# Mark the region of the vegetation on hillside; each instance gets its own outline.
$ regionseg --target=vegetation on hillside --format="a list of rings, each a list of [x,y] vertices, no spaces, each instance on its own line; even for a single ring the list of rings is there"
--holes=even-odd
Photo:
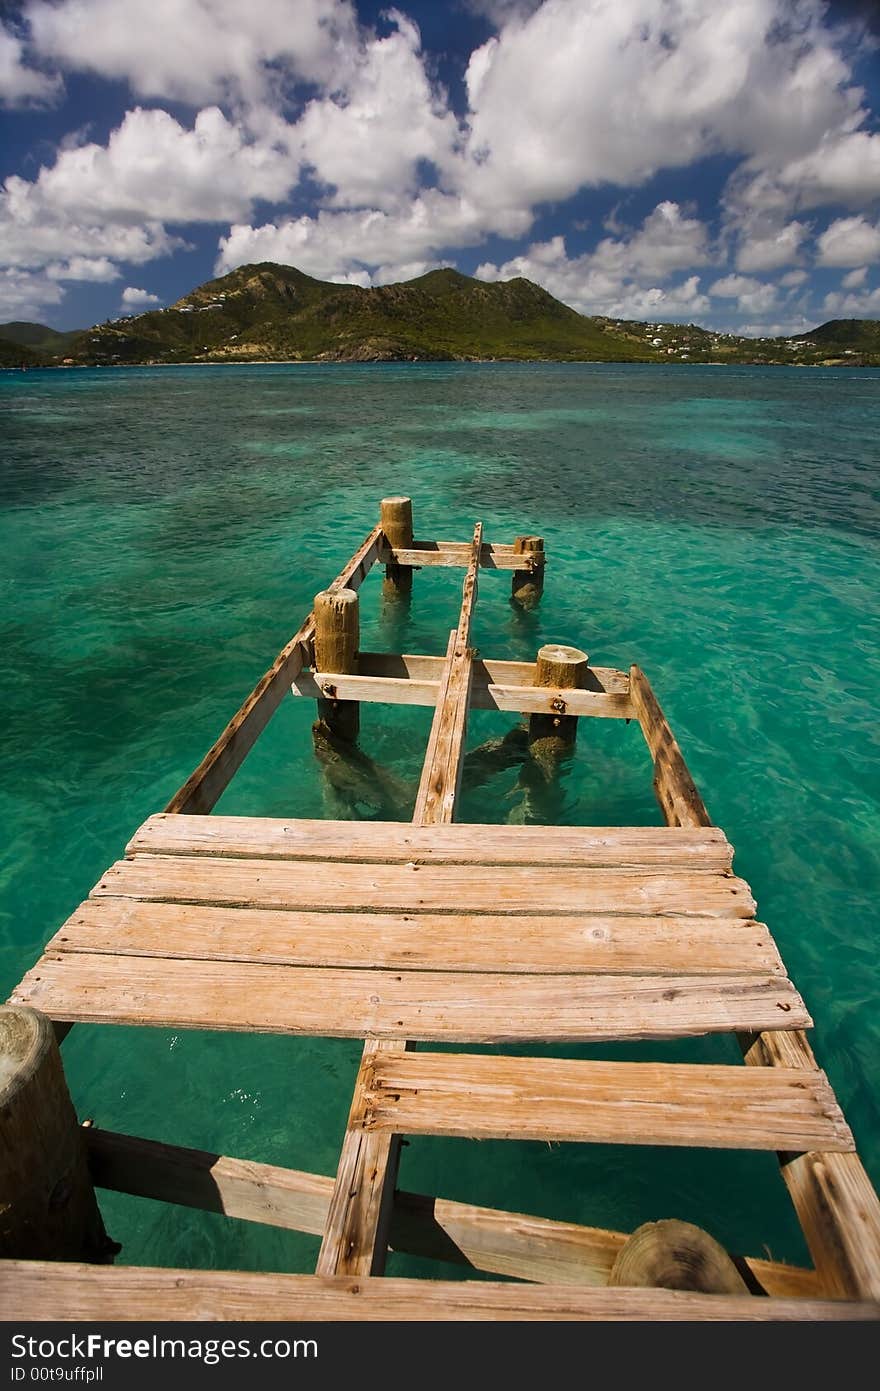
[[[244,362],[262,360],[334,362],[474,360],[749,363],[880,365],[880,322],[856,320],[831,321],[808,333],[788,338],[752,339],[707,330],[695,325],[645,323],[581,315],[526,278],[486,283],[450,269],[437,269],[406,283],[370,288],[319,281],[292,267],[266,263],[245,266],[200,286],[168,308],[109,321],[82,332],[60,334],[44,326],[24,323],[0,325],[0,335],[46,366],[70,361],[80,365],[206,362]],[[6,366],[24,365],[10,357],[8,344],[0,361]]]

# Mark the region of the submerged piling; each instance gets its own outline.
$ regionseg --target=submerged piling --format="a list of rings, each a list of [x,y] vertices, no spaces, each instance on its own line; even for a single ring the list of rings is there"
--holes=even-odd
[[[67,1088],[60,1053],[51,1021],[39,1012],[26,1006],[0,1006],[0,1258],[67,1260],[107,1263],[118,1249],[106,1235],[89,1173],[86,1146]]]
[[[515,552],[523,556],[523,569],[518,569],[513,572],[511,598],[519,607],[527,610],[535,608],[539,602],[543,592],[546,561],[543,537],[528,535],[520,535],[515,538],[514,545]]]
[[[382,499],[380,506],[380,521],[388,546],[394,549],[412,547],[414,535],[411,497],[395,496]],[[390,562],[386,564],[383,591],[386,596],[408,594],[412,587],[413,566]]]
[[[353,589],[342,588],[323,591],[315,597],[314,665],[316,673],[356,674],[358,666],[359,630],[359,603],[357,594]],[[354,742],[359,735],[359,702],[337,698],[331,686],[317,703],[318,725],[336,738]]]
[[[531,714],[529,721],[528,742],[531,756],[548,779],[553,776],[560,760],[573,749],[577,734],[578,718],[565,714],[565,699],[560,696],[555,714]],[[586,686],[589,661],[587,654],[578,649],[562,645],[552,644],[543,646],[537,654],[535,685],[563,690],[575,688],[582,689]]]

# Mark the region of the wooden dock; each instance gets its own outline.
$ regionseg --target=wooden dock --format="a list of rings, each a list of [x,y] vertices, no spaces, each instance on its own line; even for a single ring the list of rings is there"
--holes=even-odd
[[[880,1313],[880,1206],[825,1074],[817,1066],[804,1031],[812,1024],[721,830],[714,826],[644,672],[595,668],[574,648],[544,648],[534,664],[480,658],[470,643],[480,570],[510,570],[516,602],[538,601],[546,557],[539,537],[487,544],[478,524],[469,542],[415,542],[407,499],[390,499],[381,518],[166,809],[148,819],[12,993],[10,1007],[32,1007],[54,1022],[59,1039],[77,1022],[352,1037],[365,1040],[335,1178],[168,1146],[157,1140],[81,1128],[93,1184],[322,1236],[315,1276],[138,1268],[32,1259],[32,1249],[0,1244],[0,1292],[7,1318],[576,1319],[862,1319]],[[629,1235],[473,1206],[397,1189],[399,1140],[410,1134],[774,1151],[813,1260],[810,1270],[734,1253],[729,1284],[617,1280]],[[375,701],[435,707],[412,823],[217,817],[211,810],[286,694],[318,701],[321,737],[343,741],[356,735],[359,703]],[[638,721],[653,760],[654,786],[665,824],[653,828],[456,825],[468,712],[474,706],[529,715],[532,753],[548,778],[586,716]],[[359,653],[356,590],[376,562],[393,588],[409,589],[413,568],[459,566],[465,571],[459,616],[444,655]],[[467,1044],[671,1039],[713,1033],[736,1034],[747,1066],[595,1061],[468,1052]],[[388,1248],[449,1260],[524,1283],[401,1280],[382,1276]]]

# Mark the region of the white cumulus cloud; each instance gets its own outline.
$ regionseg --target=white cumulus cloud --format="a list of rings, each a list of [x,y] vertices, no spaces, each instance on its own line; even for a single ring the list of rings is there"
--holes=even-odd
[[[673,285],[667,283],[672,275],[708,262],[711,258],[706,229],[698,219],[684,216],[676,203],[665,202],[657,206],[639,228],[624,236],[603,238],[592,252],[569,258],[564,237],[557,236],[544,243],[533,243],[526,252],[500,265],[486,261],[475,272],[480,279],[493,280],[522,276],[542,284],[555,296],[583,313],[623,318],[688,318],[707,310],[710,301],[699,291],[699,277],[694,274]]]
[[[49,280],[42,275],[11,267],[0,270],[0,321],[23,320],[39,320],[44,311],[61,303],[65,293],[57,282]]]
[[[861,216],[836,219],[817,239],[818,262],[826,266],[845,267],[850,266],[854,267],[880,260],[880,226],[870,223]]]
[[[142,288],[128,286],[123,290],[121,300],[122,305],[127,308],[142,308],[148,306],[160,304],[161,300],[159,296]]]
[[[353,6],[346,0],[261,0],[255,4],[236,0],[59,0],[32,0],[25,9],[36,51],[69,69],[92,72],[108,78],[126,81],[138,96],[173,99],[197,105],[219,101],[226,96],[250,100],[261,99],[278,82],[278,64],[298,78],[314,81],[329,80],[353,41],[356,27]]]
[[[865,265],[851,271],[842,277],[841,284],[843,288],[851,290],[861,288],[864,284],[867,277],[868,269]]]
[[[25,60],[25,45],[21,39],[0,24],[0,105],[13,107],[50,104],[59,97],[62,89],[61,79],[56,75],[48,75],[28,65]]]

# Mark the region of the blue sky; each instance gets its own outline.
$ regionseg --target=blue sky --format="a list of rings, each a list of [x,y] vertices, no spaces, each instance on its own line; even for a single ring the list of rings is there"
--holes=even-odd
[[[870,0],[412,0],[392,8],[363,0],[0,0],[0,321],[30,318],[69,328],[171,302],[200,282],[249,261],[280,260],[321,278],[371,285],[411,278],[441,264],[489,279],[526,275],[580,311],[626,318],[683,320],[750,334],[798,332],[831,317],[880,317],[880,22]]]

